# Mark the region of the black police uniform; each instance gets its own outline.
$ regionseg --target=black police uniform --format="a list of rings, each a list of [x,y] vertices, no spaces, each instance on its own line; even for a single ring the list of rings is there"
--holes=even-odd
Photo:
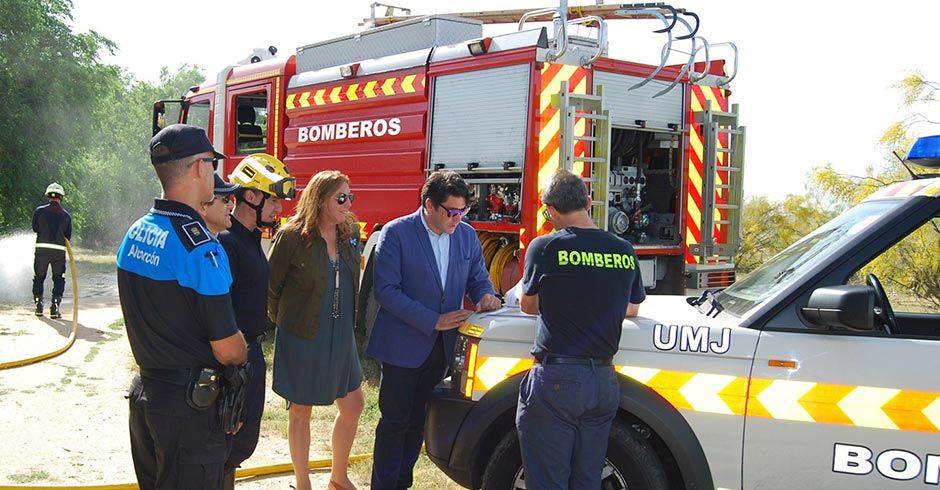
[[[138,481],[142,489],[184,488],[203,489],[220,488],[227,449],[227,437],[221,426],[217,404],[200,411],[189,404],[187,392],[193,371],[202,368],[222,368],[212,353],[210,341],[222,340],[237,333],[229,292],[231,276],[224,249],[212,236],[195,210],[179,202],[157,200],[150,212],[131,226],[124,238],[117,255],[119,294],[130,345],[142,375],[132,383],[130,398],[130,429],[132,454]]]
[[[520,387],[517,422],[527,488],[550,489],[599,488],[609,430],[619,403],[619,386],[611,360],[618,350],[623,320],[629,303],[640,304],[645,298],[635,250],[628,242],[603,230],[570,227],[532,241],[527,250],[523,281],[526,296],[538,294],[539,315],[535,342],[532,352],[537,362],[525,376]]]
[[[53,285],[52,296],[59,299],[64,292],[65,283],[64,274],[66,270],[66,256],[65,239],[71,240],[72,235],[71,216],[57,201],[51,201],[47,204],[37,207],[34,212],[32,220],[32,229],[37,235],[36,240],[34,262],[34,276],[32,290],[34,298],[42,298],[44,290],[44,283],[48,270],[51,264]]]
[[[229,230],[221,232],[218,238],[226,252],[233,278],[231,294],[237,325],[247,339],[248,361],[252,373],[247,389],[244,426],[234,435],[231,452],[226,463],[226,471],[234,470],[253,453],[257,445],[260,431],[260,423],[264,405],[266,380],[266,366],[260,343],[266,331],[267,317],[267,290],[270,267],[261,246],[261,231],[257,229],[250,231],[233,217]]]

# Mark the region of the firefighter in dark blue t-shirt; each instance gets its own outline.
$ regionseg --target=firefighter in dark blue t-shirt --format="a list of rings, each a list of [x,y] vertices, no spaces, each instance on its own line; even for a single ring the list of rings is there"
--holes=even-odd
[[[131,450],[140,489],[200,488],[220,489],[228,442],[226,434],[236,431],[237,412],[233,417],[228,394],[238,394],[236,383],[228,383],[230,372],[239,375],[245,370],[230,368],[246,362],[246,341],[236,326],[230,295],[231,275],[224,249],[211,235],[195,208],[213,197],[213,170],[223,155],[214,151],[202,128],[186,125],[171,125],[156,134],[150,144],[150,156],[163,190],[163,199],[157,199],[149,213],[131,225],[117,253],[119,295],[130,346],[141,373],[132,384],[129,398]]]
[[[245,156],[228,178],[240,187],[236,194],[236,205],[232,214],[232,226],[217,237],[228,255],[233,280],[231,292],[238,327],[246,338],[248,345],[248,359],[253,372],[247,390],[245,425],[233,438],[231,452],[226,462],[224,489],[233,489],[236,469],[253,454],[258,442],[265,397],[266,365],[261,345],[266,334],[267,322],[267,292],[270,268],[261,244],[262,233],[260,227],[273,227],[282,209],[282,201],[295,197],[295,180],[281,160],[264,153]]]
[[[66,193],[60,184],[53,182],[47,188],[45,194],[50,202],[35,209],[32,220],[32,229],[37,235],[35,247],[34,264],[33,294],[36,316],[43,316],[43,301],[44,281],[51,265],[53,286],[50,313],[50,318],[56,319],[61,318],[60,305],[65,286],[66,256],[65,239],[71,240],[72,234],[71,215],[60,205]]]
[[[536,338],[532,353],[537,361],[521,382],[516,417],[527,488],[548,489],[600,489],[609,431],[619,404],[619,387],[612,361],[618,349],[624,317],[636,316],[641,302],[645,299],[636,253],[629,242],[596,227],[590,215],[590,202],[583,179],[561,169],[553,177],[541,198],[546,218],[559,231],[534,239],[527,248],[520,305],[523,312],[538,315]]]

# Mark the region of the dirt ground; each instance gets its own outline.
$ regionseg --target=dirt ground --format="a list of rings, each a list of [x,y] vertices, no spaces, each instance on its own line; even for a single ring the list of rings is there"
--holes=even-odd
[[[39,363],[0,371],[0,432],[4,435],[0,450],[0,485],[78,485],[131,483],[135,481],[130,453],[127,423],[128,406],[124,397],[135,366],[123,331],[112,262],[86,267],[93,272],[81,274],[79,285],[79,322],[75,345],[62,355]],[[71,330],[72,310],[71,285],[66,290],[62,321],[35,317],[24,302],[0,304],[0,363],[27,358],[54,350],[65,344]],[[280,430],[265,430],[253,457],[246,463],[246,467],[290,463],[287,441]],[[272,477],[257,477],[239,480],[238,489],[287,489],[293,481],[291,473]],[[284,410],[283,401],[271,392],[269,379],[266,411]],[[328,457],[328,452],[315,434],[311,455],[313,459]],[[312,473],[313,488],[327,488],[328,472]],[[365,488],[368,466],[356,470],[353,480],[361,488]],[[329,432],[324,432],[327,446]]]

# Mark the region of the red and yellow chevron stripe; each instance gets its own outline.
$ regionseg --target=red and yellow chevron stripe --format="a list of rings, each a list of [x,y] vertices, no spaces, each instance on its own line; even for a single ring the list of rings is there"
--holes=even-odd
[[[376,223],[362,222],[358,222],[360,230],[360,236],[361,240],[366,241],[376,228],[380,224]]]
[[[924,179],[898,183],[884,187],[867,197],[866,201],[871,200],[902,197],[923,196],[932,197],[940,195],[940,179]]]
[[[288,111],[317,107],[326,106],[365,99],[372,99],[420,92],[424,93],[426,76],[422,72],[395,77],[323,87],[290,93],[287,97],[286,106]]]
[[[686,262],[692,264],[701,263],[701,257],[692,255],[690,245],[701,243],[702,205],[702,187],[704,171],[704,138],[701,125],[690,123],[689,138],[689,147],[687,205],[685,239],[685,250]],[[690,109],[692,113],[705,111],[706,101],[711,101],[712,111],[728,111],[728,93],[722,88],[696,85],[691,85]],[[727,242],[726,227],[716,224],[712,235],[720,242]],[[728,133],[719,133],[716,143],[718,149],[728,149],[729,144]],[[715,196],[715,203],[727,203],[729,197],[726,191],[716,187]],[[727,171],[716,172],[715,181],[719,186],[729,181]],[[728,166],[728,153],[720,151],[717,154],[717,165]],[[726,218],[726,211],[716,209],[714,219],[717,221]]]
[[[715,374],[676,371],[620,365],[616,367],[617,372],[632,378],[654,390],[677,409],[727,415],[760,417],[790,421],[844,425],[890,430],[940,433],[940,393],[880,387],[841,385],[817,382],[762,379]],[[475,400],[502,380],[530,369],[533,363],[532,358],[477,357],[471,391]]]
[[[539,154],[538,177],[538,194],[546,187],[552,175],[559,167],[560,119],[559,109],[552,106],[551,97],[561,91],[561,81],[568,81],[570,93],[588,94],[589,80],[589,72],[581,67],[559,64],[545,64],[541,70],[541,86],[539,100],[539,111],[538,148]],[[544,206],[540,204],[536,217],[536,236],[552,232],[552,227],[543,217]],[[575,135],[586,135],[586,119],[577,119],[575,125]],[[574,156],[585,156],[587,147],[582,140],[575,143]],[[573,173],[584,174],[584,164],[578,161],[573,168]]]

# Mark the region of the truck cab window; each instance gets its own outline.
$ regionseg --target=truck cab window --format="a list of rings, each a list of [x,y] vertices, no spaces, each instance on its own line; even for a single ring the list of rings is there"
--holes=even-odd
[[[241,154],[248,154],[267,151],[267,132],[268,128],[267,117],[267,92],[264,92],[235,96],[235,106],[236,114],[234,131],[236,135],[236,153]]]
[[[934,217],[883,252],[858,270],[849,277],[847,284],[858,285],[865,284],[868,273],[874,273],[882,285],[888,300],[895,314],[898,330],[897,335],[924,337],[940,339],[940,217]]]
[[[203,128],[208,134],[212,134],[210,126],[209,116],[210,110],[210,100],[206,99],[192,102],[187,109],[186,122],[188,124],[197,126]]]

